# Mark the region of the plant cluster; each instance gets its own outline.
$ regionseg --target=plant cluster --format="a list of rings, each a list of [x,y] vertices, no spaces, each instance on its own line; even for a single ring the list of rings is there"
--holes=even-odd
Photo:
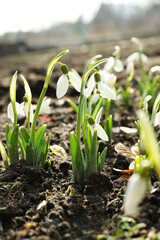
[[[132,81],[134,77],[134,65],[135,61],[139,62],[141,74],[141,78],[137,80],[142,96],[139,106],[142,108],[138,114],[139,119],[136,123],[139,135],[138,148],[138,154],[135,159],[134,168],[134,173],[130,178],[127,187],[124,199],[124,210],[127,215],[136,216],[139,211],[139,205],[151,185],[150,176],[151,169],[155,169],[160,177],[160,154],[159,149],[160,143],[157,142],[154,131],[154,127],[160,124],[160,112],[158,111],[160,103],[160,93],[157,97],[158,88],[160,77],[156,73],[160,71],[160,66],[154,66],[147,72],[144,65],[148,59],[142,50],[142,43],[136,38],[131,38],[138,48],[137,52],[131,54],[127,59],[127,76],[125,88],[116,89],[116,82],[117,78],[115,74],[124,70],[124,66],[120,59],[120,48],[116,46],[111,57],[98,60],[101,56],[97,55],[89,60],[81,77],[75,70],[69,71],[68,66],[58,61],[68,50],[62,52],[55,57],[48,66],[46,77],[35,111],[32,105],[32,94],[28,83],[24,76],[21,76],[24,84],[25,92],[22,103],[16,102],[16,90],[17,72],[13,75],[10,86],[10,102],[8,106],[8,116],[13,124],[12,128],[7,122],[6,127],[6,149],[0,141],[0,151],[6,168],[13,164],[19,163],[19,150],[26,161],[27,165],[36,166],[38,165],[45,166],[47,158],[51,134],[46,135],[46,124],[37,129],[37,123],[38,115],[43,113],[50,104],[50,100],[45,97],[46,92],[50,81],[53,69],[57,65],[61,66],[62,76],[58,79],[56,92],[57,98],[62,98],[66,93],[71,84],[79,94],[78,105],[68,99],[69,104],[74,110],[77,116],[76,130],[70,133],[70,147],[72,160],[73,178],[75,183],[84,184],[91,174],[102,171],[107,152],[107,147],[104,148],[102,152],[99,152],[100,139],[111,144],[112,134],[112,122],[113,108],[118,94],[121,94],[124,101],[124,105],[128,109],[130,105],[130,94],[133,90]],[[19,114],[26,117],[28,122],[27,127],[17,125],[17,119]],[[101,127],[101,117],[104,116],[104,125]],[[150,114],[148,109],[148,105],[152,106],[152,113]],[[103,68],[99,67],[103,64]]]

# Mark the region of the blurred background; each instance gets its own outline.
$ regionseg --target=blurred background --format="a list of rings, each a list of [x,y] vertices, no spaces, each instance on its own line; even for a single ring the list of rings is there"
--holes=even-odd
[[[83,0],[79,1],[71,0],[66,1],[58,0],[29,0],[25,1],[17,0],[6,0],[0,2],[0,56],[16,53],[24,53],[28,51],[41,50],[57,47],[69,46],[96,43],[125,40],[129,39],[133,36],[142,38],[160,35],[160,0],[117,0],[113,1],[107,0]]]

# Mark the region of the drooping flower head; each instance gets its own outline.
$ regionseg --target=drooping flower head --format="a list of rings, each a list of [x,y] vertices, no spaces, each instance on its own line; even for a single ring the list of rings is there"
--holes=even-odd
[[[67,66],[66,65],[62,65],[61,68],[63,75],[58,79],[57,86],[56,94],[57,98],[61,98],[65,95],[68,90],[69,84],[72,84],[73,86],[76,90],[76,91],[80,92],[81,88],[81,81],[79,77],[78,77],[73,73],[69,71]]]

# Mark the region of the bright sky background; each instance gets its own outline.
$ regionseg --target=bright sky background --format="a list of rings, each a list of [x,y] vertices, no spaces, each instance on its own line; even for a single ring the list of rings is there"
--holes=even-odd
[[[91,20],[96,12],[97,12],[102,2],[107,3],[116,3],[144,5],[150,1],[148,0],[105,0],[0,0],[0,35],[8,31],[18,31],[20,30],[25,31],[34,30],[38,31],[39,30],[44,29],[58,23],[66,21],[68,22],[72,22],[78,19],[82,15],[84,20],[87,22]]]

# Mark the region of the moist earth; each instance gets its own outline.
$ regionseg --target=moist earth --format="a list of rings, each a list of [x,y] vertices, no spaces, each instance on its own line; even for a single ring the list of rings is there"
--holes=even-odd
[[[138,90],[138,85],[136,80],[139,75],[138,65],[136,65],[135,75],[132,84],[134,91],[130,97],[130,105],[127,111],[122,100],[119,96],[115,103],[113,115],[113,133],[111,145],[101,140],[100,141],[100,150],[107,146],[108,150],[102,173],[92,174],[87,182],[82,186],[74,184],[72,171],[70,147],[69,140],[71,131],[75,131],[76,125],[76,115],[73,109],[69,105],[67,101],[69,98],[76,103],[78,102],[78,93],[70,86],[66,96],[60,100],[56,99],[56,83],[61,73],[57,66],[54,72],[46,95],[51,98],[51,105],[48,113],[38,120],[38,125],[47,124],[47,133],[51,132],[51,147],[48,158],[51,162],[51,167],[34,167],[26,166],[25,160],[21,159],[19,165],[12,165],[5,170],[0,157],[0,239],[4,240],[19,239],[45,240],[54,239],[58,240],[83,239],[87,240],[97,239],[98,234],[103,234],[107,237],[116,234],[116,227],[120,220],[124,217],[123,204],[123,199],[127,183],[130,175],[120,175],[113,168],[128,169],[132,159],[119,155],[115,150],[115,144],[119,142],[130,148],[138,141],[138,133],[135,131],[131,132],[121,127],[124,127],[135,129],[135,122],[137,119],[137,111],[140,98]],[[0,58],[0,139],[5,145],[5,128],[6,122],[11,123],[8,119],[6,112],[9,101],[9,86],[12,75],[16,71],[20,74],[24,75],[28,81],[32,91],[33,101],[36,104],[43,85],[48,64],[62,49],[52,49],[44,51],[28,52],[23,55],[13,55]],[[93,44],[70,47],[70,53],[61,58],[62,62],[75,69],[82,75],[85,65],[90,58],[101,53],[103,57],[110,57],[116,44],[121,47],[121,59],[126,67],[125,58],[134,51],[136,50],[129,40],[120,42]],[[144,200],[141,204],[141,210],[139,216],[135,218],[136,224],[141,223],[142,227],[135,231],[131,237],[134,239],[151,239],[152,234],[160,231],[160,190],[157,176],[155,172],[152,172],[152,191],[147,194]],[[159,37],[144,39],[144,52],[149,58],[149,62],[145,69],[147,70],[152,66],[160,64],[160,50]],[[24,93],[22,82],[18,76],[17,87],[17,101],[21,103]],[[126,78],[126,73],[125,71],[118,73],[116,87],[125,86]],[[52,148],[55,145],[62,147],[63,151],[52,153]],[[20,125],[25,125],[25,119],[21,117],[19,120]],[[159,126],[156,130],[156,134],[159,139],[160,136]],[[102,125],[104,124],[104,116],[101,121]],[[128,237],[123,237],[123,239],[133,239]]]

